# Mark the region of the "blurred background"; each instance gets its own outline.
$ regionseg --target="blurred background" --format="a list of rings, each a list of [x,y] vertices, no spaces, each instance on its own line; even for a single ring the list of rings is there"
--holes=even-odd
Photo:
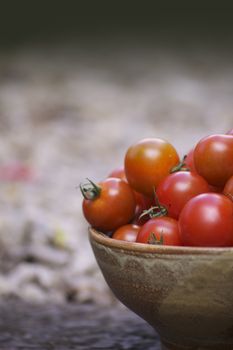
[[[15,2],[9,1],[1,6],[0,21],[0,258],[0,297],[18,296],[23,299],[35,302],[92,301],[105,304],[115,302],[104,282],[94,259],[87,237],[87,224],[82,217],[81,196],[76,186],[87,177],[97,181],[106,177],[114,168],[122,165],[126,149],[134,142],[145,137],[161,137],[171,142],[182,156],[203,136],[213,133],[224,133],[233,127],[233,41],[232,10],[222,2],[217,5],[209,3],[166,2],[60,1],[39,2],[25,1]]]

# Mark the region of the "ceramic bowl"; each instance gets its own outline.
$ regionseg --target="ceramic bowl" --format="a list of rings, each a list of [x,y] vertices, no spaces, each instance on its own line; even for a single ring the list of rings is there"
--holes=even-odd
[[[97,261],[107,283],[117,298],[130,309],[147,321],[159,333],[163,350],[200,350],[204,349],[223,350],[233,349],[233,248],[205,248],[160,246],[125,242],[112,239],[90,228],[89,233],[90,241]]]

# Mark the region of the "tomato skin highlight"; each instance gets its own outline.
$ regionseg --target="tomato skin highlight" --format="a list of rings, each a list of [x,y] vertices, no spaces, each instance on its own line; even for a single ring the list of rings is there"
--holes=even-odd
[[[156,192],[158,198],[161,205],[165,206],[168,211],[168,215],[176,219],[178,219],[181,211],[187,202],[193,197],[206,192],[210,192],[210,188],[206,180],[201,177],[198,174],[186,171],[180,171],[175,173],[168,175],[159,185]]]
[[[201,194],[193,198],[186,204],[181,213],[179,219],[179,228],[182,244],[186,246],[215,247],[233,246],[233,203],[225,195],[214,193],[204,193],[206,194]]]
[[[116,178],[109,178],[97,184],[101,189],[100,195],[96,198],[91,200],[87,199],[83,199],[83,213],[86,219],[90,224],[93,227],[103,232],[107,232],[115,230],[119,227],[123,225],[127,224],[132,220],[134,216],[136,203],[135,202],[135,198],[132,190],[129,185],[124,181],[120,179]]]
[[[196,146],[194,150],[194,161],[197,172],[206,179],[208,183],[214,186],[219,187],[224,187],[226,182],[233,174],[233,135],[220,135],[211,135],[200,140]]]
[[[156,217],[158,218],[153,218],[146,222],[140,229],[137,238],[136,242],[141,243],[149,243],[149,242],[151,238],[151,234],[155,234],[154,235],[158,241],[162,239],[163,241],[163,245],[172,245],[177,246],[181,245],[181,242],[179,232],[178,224],[177,220],[174,219],[169,217]]]
[[[126,177],[129,183],[134,190],[143,194],[149,197],[153,197],[154,190],[162,179],[167,176],[172,168],[179,163],[179,157],[174,147],[165,140],[157,138],[149,138],[147,139],[143,139],[130,147],[127,151],[125,157],[125,171]]]
[[[126,241],[131,242],[135,242],[140,228],[138,225],[130,224],[119,227],[113,234],[112,237],[114,239]]]

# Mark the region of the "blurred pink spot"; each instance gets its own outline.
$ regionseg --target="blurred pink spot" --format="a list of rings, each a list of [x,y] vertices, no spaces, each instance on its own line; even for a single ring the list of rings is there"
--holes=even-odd
[[[35,178],[35,174],[33,170],[30,166],[21,163],[15,162],[13,163],[6,164],[4,165],[0,165],[0,181],[24,182],[29,182],[34,180]]]

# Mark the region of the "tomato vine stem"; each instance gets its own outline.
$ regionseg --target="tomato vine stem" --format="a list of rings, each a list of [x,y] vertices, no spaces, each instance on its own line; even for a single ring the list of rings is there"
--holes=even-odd
[[[161,216],[165,216],[169,213],[168,212],[166,208],[167,207],[162,206],[159,201],[158,196],[157,196],[155,188],[153,188],[154,195],[155,205],[148,209],[143,211],[139,218],[140,219],[145,216],[148,215],[149,215],[150,218],[161,217]]]
[[[177,165],[173,167],[170,171],[171,174],[179,171],[190,171],[190,170],[186,165],[185,161],[187,157],[187,155],[184,155],[184,156],[181,162]]]

